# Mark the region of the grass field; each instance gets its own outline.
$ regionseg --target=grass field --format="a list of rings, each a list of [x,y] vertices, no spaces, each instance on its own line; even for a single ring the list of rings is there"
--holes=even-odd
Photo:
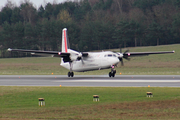
[[[148,47],[141,47],[123,49],[123,51],[129,49],[131,53],[132,52],[136,52],[155,51],[170,51],[175,50],[175,53],[173,54],[153,55],[141,57],[134,57],[129,61],[128,61],[124,59],[124,66],[121,66],[120,63],[116,69],[117,70],[117,74],[122,73],[122,75],[133,75],[131,74],[140,75],[180,75],[180,44],[175,44],[173,45],[152,46]],[[1,70],[0,71],[0,75],[49,75],[53,73],[53,74],[60,75],[66,75],[68,71],[60,66],[60,58],[42,57],[33,57],[29,58],[12,58],[0,59],[0,66]],[[93,71],[82,73],[75,73],[75,75],[79,75],[83,74],[88,75],[102,75],[109,74],[107,73],[111,70],[102,70],[98,71]],[[119,51],[119,49],[114,49],[111,51]]]
[[[1,85],[0,90],[0,119],[23,119],[21,120],[30,119],[126,119],[163,119],[180,119],[180,88],[176,88],[142,87],[136,87],[138,88],[130,87],[2,87]],[[46,106],[42,107],[38,107],[38,98],[44,97],[45,99]],[[93,102],[93,95],[97,93],[100,97],[100,102]],[[149,91],[153,92],[153,98],[147,98],[145,93]]]
[[[161,120],[168,119],[180,119],[180,88],[158,87],[30,87],[0,86],[0,119],[7,120],[14,119],[12,120],[41,119],[99,119],[119,119],[130,120],[134,119],[138,120],[153,119],[157,119]],[[129,61],[124,60],[124,66],[119,65],[116,69],[118,73],[122,72],[122,75],[139,74],[146,75],[154,75],[158,74],[163,75],[165,74],[170,75],[180,75],[180,43],[175,45],[155,46],[147,47],[127,48],[132,52],[157,51],[170,51],[174,50],[177,52],[173,54],[159,55],[154,55],[142,57],[137,57],[133,58]],[[59,58],[42,57],[35,57],[31,58],[12,58],[0,59],[0,75],[49,75],[53,74],[62,75],[67,74],[68,70],[65,69],[59,66],[60,60]],[[91,75],[102,75],[107,74],[110,70],[103,70],[99,71],[93,71],[82,73],[75,73],[75,75],[84,74]],[[46,106],[42,107],[38,107],[38,98],[45,98]],[[92,96],[96,94],[100,96],[100,102],[93,102]],[[153,92],[153,98],[146,98],[146,92],[148,92]],[[120,51],[116,49],[115,51]]]

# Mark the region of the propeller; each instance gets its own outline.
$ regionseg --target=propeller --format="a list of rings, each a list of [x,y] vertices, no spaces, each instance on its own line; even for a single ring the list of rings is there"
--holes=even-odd
[[[79,52],[77,59],[77,60],[81,60],[84,65],[83,57],[83,53],[81,52]]]
[[[119,57],[119,61],[121,61],[121,66],[124,66],[123,59],[123,57],[122,59],[123,55],[122,55],[122,57],[121,58],[119,55],[118,59]],[[120,46],[120,53],[122,54],[122,50]]]
[[[124,66],[123,59],[123,58],[127,60],[130,60],[130,58],[128,58],[128,56],[127,52],[129,52],[129,50],[127,50],[123,53],[122,54],[122,49],[120,47],[120,53],[116,53],[118,54],[119,61],[121,61],[121,65]]]
[[[83,52],[79,52],[77,59],[77,60],[81,60],[82,62],[82,64],[84,64],[83,57]],[[80,51],[77,43],[76,45],[75,45],[77,50]]]

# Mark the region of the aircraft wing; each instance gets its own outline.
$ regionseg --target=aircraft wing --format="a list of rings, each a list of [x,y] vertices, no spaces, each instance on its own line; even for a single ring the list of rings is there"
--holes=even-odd
[[[163,51],[159,52],[127,52],[122,55],[126,58],[131,57],[141,56],[145,56],[153,54],[164,54],[171,53],[175,53],[175,51]]]
[[[70,55],[70,53],[61,52],[55,51],[46,51],[36,50],[32,50],[18,49],[14,49],[8,48],[8,51],[12,51],[23,52],[27,52],[32,54],[43,55],[52,55],[54,57],[69,57]]]
[[[26,52],[30,53],[34,55],[45,55],[49,56],[49,55],[53,57],[62,57],[64,62],[70,62],[75,60],[79,60],[83,57],[87,57],[88,55],[88,53],[82,53],[78,54],[72,53],[63,52],[55,51],[46,51],[36,50],[32,50],[18,49],[14,49],[8,48],[8,51],[22,52]]]

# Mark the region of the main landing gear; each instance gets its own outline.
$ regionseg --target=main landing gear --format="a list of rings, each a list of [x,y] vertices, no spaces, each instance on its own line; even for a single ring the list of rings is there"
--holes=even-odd
[[[74,73],[72,72],[68,72],[68,77],[73,77],[74,75]]]
[[[109,71],[109,77],[115,77],[116,71],[114,67],[115,66],[112,66],[111,71],[110,73]]]
[[[72,62],[69,62],[70,66],[70,72],[68,72],[68,77],[73,77],[74,75],[74,73],[72,71]]]

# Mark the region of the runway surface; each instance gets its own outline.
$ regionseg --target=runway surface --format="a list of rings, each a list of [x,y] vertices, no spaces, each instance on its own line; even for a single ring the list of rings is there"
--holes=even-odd
[[[82,86],[95,87],[99,86],[104,87],[146,87],[149,85],[152,87],[180,87],[180,75],[118,75],[113,78],[109,78],[108,75],[76,75],[72,78],[68,78],[67,75],[0,75],[0,86],[61,86]]]

